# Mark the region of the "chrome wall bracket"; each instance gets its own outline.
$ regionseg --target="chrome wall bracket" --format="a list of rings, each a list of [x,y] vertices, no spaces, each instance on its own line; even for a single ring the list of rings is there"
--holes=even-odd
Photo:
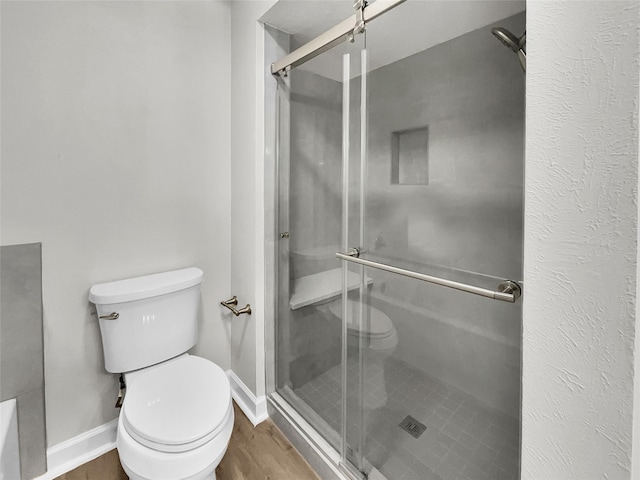
[[[353,42],[356,35],[364,31],[366,26],[364,16],[364,11],[368,3],[364,0],[355,0],[353,7],[354,7],[356,17],[356,21],[354,29],[352,34],[348,38],[350,42]]]
[[[291,69],[298,66],[347,40],[351,40],[355,35],[364,31],[366,24],[407,0],[376,1],[368,5],[366,0],[355,0],[354,5],[355,13],[330,29],[272,64],[270,70],[273,75],[286,76]]]
[[[236,317],[242,314],[246,314],[250,315],[252,313],[250,304],[248,304],[244,307],[239,309],[234,308],[238,305],[238,298],[234,295],[232,298],[224,301],[221,301],[220,304],[230,310]]]
[[[356,247],[351,247],[351,248],[347,250],[344,254],[345,255],[352,257],[358,258],[360,256],[361,250],[360,248]]]
[[[512,295],[513,299],[512,303],[516,301],[521,296],[522,292],[521,286],[517,282],[510,280],[505,280],[498,285],[498,292],[503,294]]]

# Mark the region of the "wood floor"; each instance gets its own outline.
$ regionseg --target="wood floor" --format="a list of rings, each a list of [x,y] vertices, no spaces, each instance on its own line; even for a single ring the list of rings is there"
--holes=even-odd
[[[255,428],[234,402],[235,416],[234,429],[228,449],[221,463],[216,470],[217,480],[321,480],[274,424],[271,420],[266,420]],[[106,454],[63,475],[54,480],[129,480],[120,465],[116,450],[112,450]]]

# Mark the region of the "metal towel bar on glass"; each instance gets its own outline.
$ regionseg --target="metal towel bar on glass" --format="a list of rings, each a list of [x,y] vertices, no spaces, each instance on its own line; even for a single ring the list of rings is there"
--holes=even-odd
[[[498,285],[498,290],[491,290],[424,274],[372,261],[359,258],[360,252],[357,248],[353,248],[344,253],[336,253],[336,257],[343,260],[401,275],[438,285],[497,300],[513,303],[521,296],[521,287],[517,282],[509,280],[505,280]]]

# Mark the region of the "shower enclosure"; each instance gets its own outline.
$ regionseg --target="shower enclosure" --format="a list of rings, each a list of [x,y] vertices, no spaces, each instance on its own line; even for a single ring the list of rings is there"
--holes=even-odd
[[[355,478],[420,479],[515,479],[519,477],[520,438],[521,324],[524,137],[524,75],[517,58],[497,42],[491,28],[520,33],[525,31],[524,2],[406,2],[382,14],[361,33],[309,60],[277,72],[277,139],[275,389],[270,401],[295,417],[295,421],[344,473]]]

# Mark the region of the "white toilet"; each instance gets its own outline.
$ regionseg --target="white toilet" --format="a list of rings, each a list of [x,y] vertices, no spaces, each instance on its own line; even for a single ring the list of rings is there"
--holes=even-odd
[[[102,336],[106,371],[125,374],[126,392],[118,421],[117,448],[123,469],[132,480],[215,480],[215,469],[226,452],[233,427],[234,419],[230,385],[225,372],[217,365],[205,359],[184,353],[196,344],[199,295],[203,273],[197,267],[95,285],[90,289],[89,300],[96,305]]]

